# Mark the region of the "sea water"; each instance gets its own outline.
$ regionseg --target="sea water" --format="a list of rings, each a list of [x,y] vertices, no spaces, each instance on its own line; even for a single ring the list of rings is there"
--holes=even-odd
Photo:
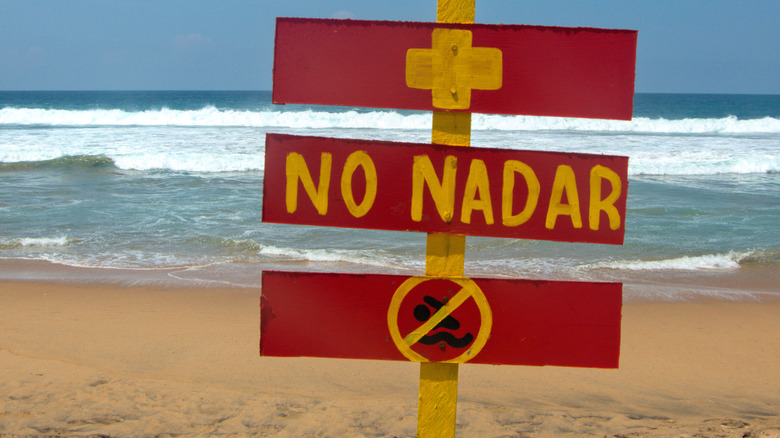
[[[424,271],[425,235],[413,233],[271,224],[261,223],[264,142],[266,132],[425,143],[430,142],[431,114],[424,112],[298,105],[276,106],[265,91],[43,92],[0,92],[0,259],[41,261],[88,269],[96,277],[126,273],[136,280],[162,278],[196,284],[259,285],[260,272],[267,269],[419,275]],[[630,157],[625,243],[621,246],[471,237],[467,238],[466,275],[472,277],[501,277],[625,282],[627,296],[682,300],[700,294],[736,299],[753,298],[758,293],[780,294],[780,95],[720,95],[636,94],[632,121],[487,115],[473,115],[472,146],[621,155]],[[0,278],[41,278],[45,272],[23,270],[1,270]]]

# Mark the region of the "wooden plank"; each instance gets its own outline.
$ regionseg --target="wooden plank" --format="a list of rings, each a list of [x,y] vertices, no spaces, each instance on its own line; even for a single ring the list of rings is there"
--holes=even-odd
[[[263,222],[470,235],[562,241],[619,244],[623,243],[628,158],[616,156],[416,144],[268,134],[266,140],[263,206]]]
[[[262,277],[260,354],[264,356],[294,357],[298,356],[409,361],[408,354],[422,357],[410,360],[438,362],[448,361],[490,364],[616,368],[619,356],[622,284],[616,283],[573,282],[475,278],[470,280],[423,277],[263,271]],[[403,353],[396,343],[398,335],[408,341],[416,330],[424,330],[423,337],[410,340],[412,353]],[[470,295],[468,280],[481,290],[490,311],[489,315],[481,311],[477,295]],[[430,322],[444,306],[453,306],[454,310],[444,310],[444,317],[431,331],[422,326],[425,321]],[[479,341],[485,341],[480,350],[473,354]],[[491,322],[485,339],[484,326]],[[399,291],[408,288],[399,300]],[[399,333],[393,333],[394,320]]]
[[[275,103],[315,104],[425,110],[448,110],[484,113],[619,119],[630,120],[632,113],[637,35],[636,31],[511,25],[459,24],[291,18],[277,18],[276,30],[273,99]],[[448,99],[451,87],[458,98],[454,107],[436,106],[434,100]],[[454,82],[431,85],[438,75]],[[452,63],[452,70],[435,67]],[[458,46],[450,53],[446,51],[453,45]],[[494,62],[500,52],[499,65]]]

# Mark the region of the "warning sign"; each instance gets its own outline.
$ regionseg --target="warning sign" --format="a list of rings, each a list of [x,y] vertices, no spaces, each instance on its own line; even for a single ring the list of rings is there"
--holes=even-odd
[[[328,226],[562,241],[619,244],[623,242],[628,184],[628,158],[619,156],[451,146],[268,134],[266,138],[264,186],[277,188],[263,192],[262,214],[264,222],[304,225]]]
[[[616,283],[569,282],[463,278],[466,235],[614,244],[623,244],[628,158],[495,149],[463,150],[471,141],[471,113],[632,119],[637,32],[625,30],[474,24],[474,0],[438,0],[436,23],[277,18],[274,57],[273,102],[425,110],[433,111],[432,146],[274,135],[267,135],[263,209],[263,222],[427,232],[426,277],[272,272],[262,273],[260,355],[405,360],[421,362],[418,437],[455,436],[458,362],[618,368],[623,285]]]
[[[621,30],[505,25],[426,23],[297,18],[278,18],[276,25],[273,92],[273,103],[293,103],[426,110],[448,109],[484,113],[625,119],[630,120],[632,115],[637,35],[636,31]],[[434,70],[434,66],[452,66],[456,74]]]
[[[392,340],[401,353],[410,360],[421,362],[438,362],[463,363],[475,357],[484,346],[490,336],[492,325],[492,312],[484,294],[473,280],[462,278],[449,279],[425,277],[411,277],[397,289],[390,303],[387,316],[388,326]]]
[[[616,283],[573,282],[477,278],[440,278],[423,276],[369,275],[263,271],[262,276],[260,353],[264,356],[294,357],[298,356],[431,362],[472,363],[518,365],[548,365],[617,368],[619,355],[622,284]]]

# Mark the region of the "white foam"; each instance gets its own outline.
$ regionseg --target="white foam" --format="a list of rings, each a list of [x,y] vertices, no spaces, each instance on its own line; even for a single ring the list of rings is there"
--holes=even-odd
[[[629,175],[706,175],[729,174],[751,174],[776,172],[780,171],[780,151],[774,154],[768,154],[755,153],[747,155],[734,148],[730,151],[710,151],[704,154],[697,150],[682,151],[664,156],[657,151],[653,153],[639,152],[629,160]]]
[[[34,246],[47,247],[51,246],[56,247],[60,247],[68,245],[68,236],[60,236],[62,237],[46,238],[25,238],[19,239],[20,244],[25,247]]]
[[[620,270],[643,271],[678,270],[687,271],[710,270],[735,270],[740,268],[740,261],[754,253],[752,251],[740,252],[733,251],[726,254],[715,254],[696,256],[685,256],[676,258],[657,260],[629,260],[606,262],[582,266],[581,269],[615,269]]]
[[[225,155],[210,153],[186,152],[188,153],[173,152],[171,153],[139,153],[117,156],[113,158],[117,168],[128,170],[148,170],[159,169],[192,172],[233,172],[263,170],[263,159],[261,154]]]
[[[116,109],[70,110],[5,107],[0,110],[0,125],[98,126],[215,126],[285,128],[348,128],[430,130],[430,113],[403,114],[395,111],[352,111],[334,112],[309,110],[299,111],[286,111],[270,110],[256,111],[219,109],[211,106],[196,110],[174,110],[166,108],[133,112]],[[741,120],[733,116],[718,118],[669,120],[660,118],[637,117],[630,121],[528,116],[510,116],[475,114],[473,126],[474,130],[519,131],[571,131],[680,134],[767,134],[780,133],[780,119],[769,117]]]
[[[0,108],[0,125],[87,126],[177,126],[190,127],[194,126],[305,128],[368,128],[391,129],[429,129],[431,116],[427,114],[418,114],[404,115],[391,111],[360,112],[356,111],[334,112],[305,110],[301,111],[251,111],[221,110],[211,106],[196,110],[180,110],[164,109],[130,112],[116,109],[106,110],[66,110],[23,108]]]
[[[56,237],[29,237],[9,239],[0,239],[0,249],[31,248],[62,247],[68,245],[70,239],[66,236],[60,236]]]
[[[128,170],[147,170],[156,169],[197,172],[235,172],[263,170],[264,136],[266,132],[290,132],[298,134],[389,140],[403,142],[428,142],[431,114],[403,114],[395,111],[347,112],[305,111],[234,111],[207,107],[189,111],[168,109],[133,112],[118,110],[54,110],[11,108],[0,109],[0,125],[44,126],[43,129],[8,129],[0,140],[0,162],[7,163],[53,160],[65,156],[104,156],[110,158],[118,168]],[[474,114],[473,146],[622,155],[629,155],[629,175],[683,175],[744,174],[780,172],[780,119],[739,120],[735,118],[670,120],[639,118],[629,121],[486,115]],[[45,129],[46,126],[69,126],[69,129]]]
[[[661,118],[654,119],[643,117],[636,117],[629,121],[594,119],[547,117],[525,116],[507,116],[475,114],[473,128],[479,130],[493,130],[554,131],[610,132],[631,133],[676,134],[717,134],[780,133],[780,119],[769,117],[757,119],[740,120],[736,117],[712,118],[705,119],[689,118],[678,120],[669,120]]]
[[[394,257],[387,254],[381,250],[361,250],[339,249],[305,249],[285,248],[273,246],[263,246],[258,253],[263,256],[311,262],[340,263],[345,263],[361,265],[367,265],[391,269],[413,269],[421,267],[421,263],[410,261],[404,258]]]

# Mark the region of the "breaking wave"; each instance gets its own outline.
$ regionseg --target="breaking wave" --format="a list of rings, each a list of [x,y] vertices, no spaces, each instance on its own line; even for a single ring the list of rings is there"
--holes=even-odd
[[[64,156],[50,160],[32,161],[8,162],[4,163],[0,162],[0,171],[52,169],[58,168],[61,169],[65,168],[82,170],[99,169],[107,169],[116,168],[115,162],[110,158],[102,154],[100,155],[86,155]]]
[[[712,254],[697,256],[686,256],[675,258],[656,260],[629,260],[605,262],[583,266],[584,269],[613,269],[620,270],[643,271],[678,270],[687,271],[710,270],[732,270],[739,269],[743,261],[749,260],[753,255],[755,251],[749,251],[739,252],[734,251],[724,254]]]
[[[63,247],[69,245],[70,239],[66,236],[59,236],[57,237],[36,237],[34,238],[30,237],[20,238],[4,239],[0,238],[0,250],[12,250],[24,248],[38,248]]]
[[[415,130],[429,130],[432,116],[428,113],[404,113],[393,111],[360,111],[354,110],[339,112],[309,110],[295,111],[279,111],[273,110],[255,111],[219,109],[211,105],[197,110],[175,110],[167,108],[132,112],[118,109],[75,110],[24,108],[0,108],[0,125],[33,126],[205,126],[284,128],[400,129]],[[623,121],[527,116],[509,116],[474,114],[473,130],[518,131],[568,131],[672,134],[780,134],[780,119],[769,117],[757,119],[740,119],[734,116],[719,118],[701,118],[674,120],[659,118],[636,117],[631,121]]]

